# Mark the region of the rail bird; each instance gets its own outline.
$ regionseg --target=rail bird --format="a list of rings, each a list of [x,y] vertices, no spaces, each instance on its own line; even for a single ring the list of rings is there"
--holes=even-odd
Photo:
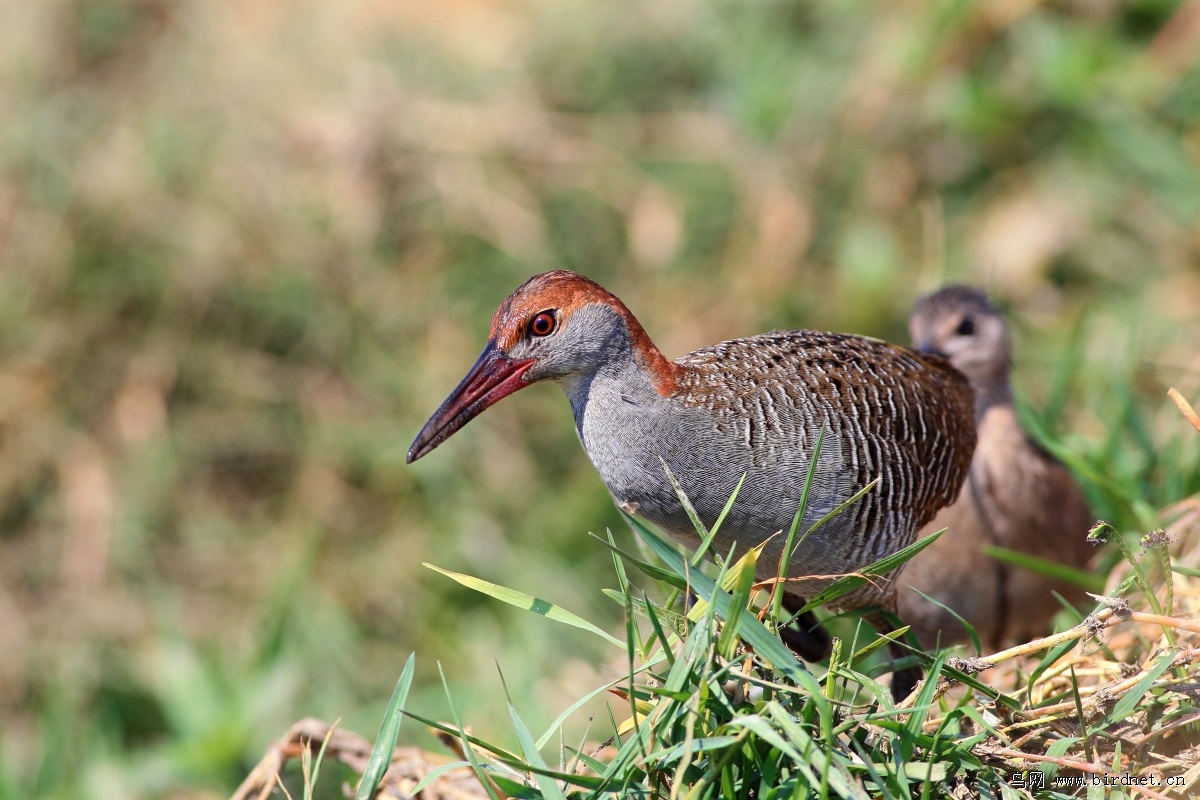
[[[781,331],[718,343],[669,361],[622,301],[588,278],[562,269],[531,277],[502,302],[492,318],[489,340],[475,365],[418,434],[407,455],[410,463],[422,458],[495,402],[536,382],[556,383],[567,395],[583,447],[614,499],[686,544],[697,545],[697,534],[664,471],[666,464],[703,520],[712,524],[744,476],[744,481],[713,548],[724,553],[766,543],[759,562],[760,580],[775,577],[787,530],[792,524],[821,431],[825,432],[800,530],[806,529],[878,478],[876,488],[802,540],[787,565],[793,599],[813,595],[841,575],[858,570],[912,543],[918,530],[955,499],[966,476],[974,446],[974,393],[965,378],[941,359],[867,337],[802,330]],[[878,579],[837,600],[838,608],[871,609],[866,618],[878,627],[887,627],[879,610],[895,612],[895,582]],[[904,696],[920,676],[918,668],[893,677],[893,695]],[[821,650],[820,632],[808,640],[813,650]]]
[[[898,598],[899,616],[909,623],[924,648],[967,641],[966,628],[951,614],[905,588],[911,585],[954,610],[973,626],[986,646],[997,648],[1006,642],[1025,641],[1043,632],[1059,607],[1052,590],[1074,603],[1086,599],[1081,588],[983,555],[985,544],[1002,547],[1079,568],[1086,567],[1093,550],[1086,537],[1092,518],[1082,491],[1067,468],[1029,439],[1016,417],[1010,384],[1011,349],[1008,325],[993,303],[978,289],[954,285],[919,299],[911,313],[908,324],[915,349],[944,356],[969,379],[977,394],[975,411],[978,440],[967,483],[956,503],[942,510],[920,533],[921,537],[946,527],[948,533],[912,559],[902,577]]]

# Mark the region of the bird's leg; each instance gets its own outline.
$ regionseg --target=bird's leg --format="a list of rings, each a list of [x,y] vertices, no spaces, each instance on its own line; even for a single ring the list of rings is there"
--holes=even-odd
[[[910,695],[917,686],[919,682],[923,680],[925,676],[923,669],[919,664],[893,672],[891,690],[893,701],[900,702]],[[888,650],[897,658],[905,654],[896,652],[898,646],[891,644]]]
[[[779,634],[781,639],[792,651],[808,662],[817,662],[829,657],[831,650],[831,637],[812,611],[802,613],[790,626],[780,627]],[[803,598],[790,593],[784,593],[783,608],[791,615],[799,611],[808,602]]]

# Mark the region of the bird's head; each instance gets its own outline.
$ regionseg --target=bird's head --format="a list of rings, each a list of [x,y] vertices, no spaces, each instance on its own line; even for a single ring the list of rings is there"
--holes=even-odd
[[[998,379],[1006,381],[1010,365],[1010,346],[1008,326],[997,308],[981,290],[959,285],[951,285],[918,300],[909,316],[909,331],[914,349],[946,358],[974,384],[979,385]]]
[[[533,383],[548,380],[567,384],[587,377],[624,358],[632,358],[647,365],[653,378],[669,379],[669,366],[648,338],[644,330],[620,300],[592,280],[564,269],[537,275],[525,282],[500,304],[492,319],[489,339],[475,365],[424,426],[407,453],[408,464],[424,456],[497,401]]]

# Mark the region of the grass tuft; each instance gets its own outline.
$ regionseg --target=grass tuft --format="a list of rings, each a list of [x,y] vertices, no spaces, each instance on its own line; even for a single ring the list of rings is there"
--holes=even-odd
[[[927,678],[911,696],[894,705],[887,690],[863,667],[886,640],[883,636],[855,650],[837,638],[828,666],[815,673],[795,659],[775,634],[770,585],[754,584],[758,550],[723,560],[714,579],[634,516],[626,519],[663,565],[655,568],[614,548],[620,589],[610,591],[626,607],[625,675],[580,699],[536,742],[510,700],[509,713],[519,752],[467,734],[456,711],[454,725],[431,724],[454,742],[461,761],[439,768],[436,777],[469,768],[479,780],[473,796],[500,798],[697,798],[961,798],[964,785],[988,796],[1069,799],[1077,787],[1109,783],[1105,797],[1184,796],[1200,775],[1200,714],[1193,688],[1200,676],[1200,577],[1175,568],[1174,561],[1200,557],[1200,515],[1183,515],[1170,528],[1147,535],[1140,556],[1109,523],[1098,523],[1093,532],[1114,540],[1125,568],[1114,570],[1095,610],[1069,629],[986,656],[961,657],[948,650],[927,654]],[[558,744],[559,764],[551,767],[542,753],[568,716],[594,696],[607,691],[629,710],[624,723],[613,716],[608,739],[577,748]],[[631,566],[652,578],[666,575],[668,595],[684,590],[697,599],[685,613],[660,606],[628,578]],[[861,570],[864,576],[884,574],[915,549]],[[508,601],[507,589],[471,582],[479,592]],[[376,753],[391,752],[382,735]],[[1140,793],[1129,781],[1158,789]],[[538,607],[515,603],[548,618]],[[411,658],[401,683],[411,678]],[[431,772],[422,789],[435,783]]]

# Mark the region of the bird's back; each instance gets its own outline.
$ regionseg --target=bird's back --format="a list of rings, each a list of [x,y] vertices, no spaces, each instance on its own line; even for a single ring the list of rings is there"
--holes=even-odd
[[[808,538],[793,560],[792,573],[835,574],[863,566],[912,542],[917,529],[954,499],[966,475],[974,445],[974,395],[964,378],[940,359],[922,356],[901,347],[865,337],[800,330],[783,331],[719,343],[691,353],[675,361],[674,384],[663,426],[645,442],[638,481],[613,481],[599,462],[597,466],[619,499],[637,502],[641,513],[683,539],[692,527],[662,478],[661,457],[670,467],[704,520],[714,521],[743,473],[747,477],[717,545],[762,540],[789,527],[799,504],[810,460],[823,425],[826,432],[804,520],[804,529],[878,477],[877,488]],[[626,498],[632,486],[655,484],[660,490]],[[768,548],[765,571],[774,571],[771,556],[782,543],[777,535]],[[621,424],[614,418],[604,422],[606,431]],[[657,470],[659,478],[647,480],[646,472]]]
[[[881,486],[851,514],[864,530],[876,530],[901,515],[916,529],[954,499],[964,479],[974,445],[974,394],[964,379],[946,363],[879,340],[849,335],[802,330],[777,332],[725,342],[690,353],[676,362],[681,368],[677,391],[683,404],[706,408],[729,437],[744,440],[755,460],[768,465],[798,445],[810,453],[823,423],[826,427],[825,447],[840,454],[852,493],[879,477]]]

